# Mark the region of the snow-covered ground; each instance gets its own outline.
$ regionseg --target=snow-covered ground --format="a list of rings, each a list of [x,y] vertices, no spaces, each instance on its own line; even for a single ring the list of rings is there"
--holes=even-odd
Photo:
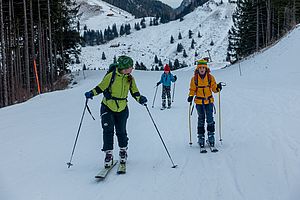
[[[235,8],[235,4],[230,4],[224,1],[222,5],[217,6],[218,0],[211,0],[203,6],[199,7],[193,12],[185,16],[183,21],[178,20],[156,26],[149,26],[150,22],[150,17],[146,18],[147,27],[137,32],[134,28],[134,24],[141,21],[141,19],[134,19],[134,17],[126,14],[127,18],[121,15],[116,14],[108,18],[107,14],[111,12],[109,4],[99,0],[85,0],[90,6],[95,4],[102,7],[103,12],[93,17],[85,18],[81,18],[81,26],[87,25],[88,29],[100,30],[104,31],[104,29],[116,23],[118,30],[121,24],[130,23],[132,32],[130,35],[119,37],[103,45],[97,46],[90,46],[82,49],[82,55],[81,59],[82,63],[74,66],[72,70],[81,69],[84,63],[88,68],[106,68],[113,60],[114,56],[125,54],[134,57],[139,63],[142,62],[149,69],[155,65],[154,60],[155,55],[165,63],[178,59],[180,63],[184,62],[190,66],[192,66],[195,60],[205,57],[209,57],[208,50],[214,65],[218,68],[226,66],[226,56],[228,44],[228,32],[232,25],[232,14]],[[177,53],[177,48],[178,42],[182,44],[188,56],[187,58],[183,58],[183,52]],[[189,29],[194,33],[192,37],[196,43],[195,49],[191,49],[191,45],[192,39],[189,38]],[[174,43],[170,44],[171,35],[174,37]],[[101,60],[103,51],[107,59]],[[86,10],[84,13],[89,16],[92,14]],[[180,31],[182,39],[177,39]],[[210,45],[211,41],[215,42],[213,46]],[[197,58],[194,56],[196,51],[198,54]],[[200,32],[201,38],[198,37],[198,32]],[[119,44],[119,47],[110,47]]]
[[[162,2],[172,7],[173,8],[178,8],[180,5],[182,1],[183,0],[159,0]]]
[[[99,110],[101,95],[88,102],[97,121],[93,121],[86,112],[73,159],[74,166],[68,169],[66,164],[69,160],[85,102],[84,93],[94,87],[104,76],[104,71],[85,71],[86,79],[83,79],[82,71],[75,79],[79,82],[70,89],[40,95],[24,103],[0,109],[0,159],[0,199],[7,200],[80,200],[84,199],[95,200],[103,199],[110,200],[122,199],[127,200],[137,199],[148,200],[157,199],[172,200],[176,199],[245,200],[261,199],[266,200],[298,200],[300,184],[300,136],[298,132],[300,128],[299,83],[300,70],[299,66],[300,28],[298,27],[275,46],[237,65],[212,72],[218,82],[222,81],[228,83],[221,93],[222,144],[217,142],[219,153],[200,154],[196,141],[196,113],[192,117],[192,134],[193,146],[189,145],[187,93],[190,79],[193,74],[192,69],[173,72],[178,78],[173,106],[170,110],[160,111],[160,94],[156,97],[155,107],[151,109],[155,83],[159,80],[160,72],[145,72],[137,71],[133,73],[141,93],[148,97],[150,110],[174,161],[178,166],[174,170],[145,108],[129,97],[130,116],[128,121],[129,147],[129,155],[126,175],[117,175],[115,168],[103,182],[96,182],[94,176],[103,165],[104,155],[100,150],[102,143],[102,133],[99,116]],[[117,145],[113,154],[117,157],[118,151]],[[218,108],[218,95],[215,95],[217,110]],[[218,130],[216,136],[217,141],[220,139]],[[98,63],[94,61],[93,66],[97,67]],[[218,126],[218,117],[218,113],[215,117]],[[239,66],[242,73],[240,77]]]

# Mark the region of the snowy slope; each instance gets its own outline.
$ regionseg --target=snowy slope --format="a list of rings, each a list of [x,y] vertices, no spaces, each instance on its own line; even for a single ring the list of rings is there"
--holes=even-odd
[[[73,161],[74,166],[68,169],[66,163],[69,159],[85,101],[84,94],[98,83],[104,75],[105,71],[86,71],[86,80],[82,74],[76,77],[78,84],[67,90],[43,94],[24,103],[0,109],[0,159],[0,199],[11,200],[54,200],[80,200],[84,199],[95,200],[104,199],[115,200],[119,199],[128,200],[137,199],[148,200],[157,199],[172,200],[176,199],[245,200],[259,199],[270,200],[299,200],[300,156],[300,138],[299,133],[300,107],[297,101],[300,97],[298,83],[300,71],[299,66],[300,26],[280,42],[266,51],[237,65],[212,72],[216,79],[228,83],[221,93],[222,125],[222,134],[223,144],[217,142],[218,153],[200,154],[196,141],[196,114],[192,117],[193,129],[193,145],[189,147],[188,120],[187,121],[188,105],[186,101],[190,79],[193,73],[192,69],[173,72],[177,76],[175,100],[171,110],[159,111],[160,99],[158,94],[154,109],[150,110],[178,168],[174,170],[145,108],[129,97],[130,118],[128,122],[129,148],[128,173],[124,175],[117,175],[115,170],[102,182],[97,183],[93,178],[103,164],[104,155],[100,150],[102,143],[101,128],[99,118],[99,106],[102,96],[96,97],[88,103],[97,120],[95,121],[86,113],[82,126]],[[151,106],[154,94],[154,87],[160,76],[160,72],[146,72],[134,71],[134,75],[141,93],[147,96]],[[215,95],[217,109],[219,95]],[[215,137],[220,140],[218,130]],[[218,114],[215,118],[218,125]],[[117,158],[117,147],[114,153]],[[242,73],[240,77],[239,66]],[[98,66],[96,61],[93,66]]]
[[[218,1],[212,0],[203,6],[198,8],[193,12],[185,16],[183,21],[172,21],[168,23],[157,26],[149,26],[150,18],[146,18],[147,27],[139,31],[134,30],[134,24],[141,21],[141,19],[133,19],[133,17],[125,18],[121,16],[114,16],[107,19],[106,12],[91,18],[85,19],[81,21],[81,26],[87,25],[89,29],[100,30],[104,31],[108,26],[112,27],[113,23],[116,23],[119,31],[119,24],[130,23],[132,32],[130,35],[117,38],[103,45],[83,48],[82,51],[83,57],[81,58],[82,63],[74,66],[72,70],[80,68],[81,70],[84,63],[87,67],[106,68],[111,63],[115,55],[125,54],[134,57],[136,61],[144,63],[148,69],[155,65],[154,60],[156,54],[163,64],[168,63],[170,59],[173,63],[176,58],[180,63],[184,62],[193,67],[194,60],[209,56],[207,51],[209,49],[213,63],[212,66],[217,68],[224,67],[227,63],[225,61],[228,43],[228,31],[232,25],[232,14],[236,5],[224,1],[224,4],[217,6]],[[186,51],[188,56],[187,58],[183,58],[183,52],[179,53],[176,51],[178,43],[181,43]],[[190,49],[192,39],[189,39],[188,34],[190,29],[193,33],[193,38],[196,42],[195,49]],[[105,8],[107,4],[99,0],[88,0],[89,3],[93,2]],[[101,57],[104,51],[107,59],[102,61]],[[175,40],[173,44],[170,44],[170,39],[172,35]],[[178,37],[180,31],[183,37],[180,41]],[[120,47],[110,47],[119,43]],[[202,37],[198,39],[198,30]],[[195,51],[197,51],[199,57],[195,57]],[[211,41],[215,42],[213,46],[210,45]],[[93,66],[94,62],[98,65]],[[92,54],[88,52],[93,52]]]

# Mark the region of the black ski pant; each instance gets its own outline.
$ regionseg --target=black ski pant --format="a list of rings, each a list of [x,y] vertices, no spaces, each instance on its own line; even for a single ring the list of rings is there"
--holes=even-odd
[[[164,86],[163,84],[162,91],[162,107],[166,107],[166,96],[168,100],[168,106],[171,106],[171,86]]]
[[[101,122],[103,130],[103,146],[102,151],[113,150],[114,136],[114,129],[118,140],[118,144],[120,148],[125,147],[127,147],[128,143],[128,140],[126,128],[127,120],[129,116],[129,111],[127,105],[126,107],[123,111],[119,112],[114,112],[109,109],[106,105],[102,104],[101,103],[101,108],[100,112],[101,116]]]

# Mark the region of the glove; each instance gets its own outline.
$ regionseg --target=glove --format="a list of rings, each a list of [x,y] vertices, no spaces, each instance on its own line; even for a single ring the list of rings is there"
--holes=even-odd
[[[223,84],[219,83],[217,85],[217,90],[220,92],[222,89],[222,85]]]
[[[89,91],[85,93],[85,97],[88,99],[93,99],[94,94],[93,93],[92,91]]]
[[[187,100],[188,102],[192,102],[193,98],[193,96],[189,96]]]
[[[156,86],[159,86],[160,84],[160,82],[157,82]]]
[[[147,98],[146,97],[141,95],[139,99],[139,103],[143,105],[146,103],[147,103]]]
[[[174,81],[178,80],[177,79],[177,76],[175,74],[174,76]]]

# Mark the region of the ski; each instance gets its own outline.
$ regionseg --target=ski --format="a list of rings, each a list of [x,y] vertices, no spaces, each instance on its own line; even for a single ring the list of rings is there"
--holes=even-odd
[[[126,163],[120,163],[118,167],[117,174],[125,174],[126,172]]]
[[[95,175],[95,178],[102,180],[106,178],[107,175],[111,170],[117,163],[119,161],[115,160],[114,160],[112,165],[108,168],[104,168],[99,171],[97,175]]]
[[[209,146],[211,152],[215,153],[219,151],[218,150],[216,147],[212,147],[209,142],[208,140],[206,141],[208,146]]]
[[[159,109],[161,110],[165,110],[167,108],[163,107],[161,108]]]

